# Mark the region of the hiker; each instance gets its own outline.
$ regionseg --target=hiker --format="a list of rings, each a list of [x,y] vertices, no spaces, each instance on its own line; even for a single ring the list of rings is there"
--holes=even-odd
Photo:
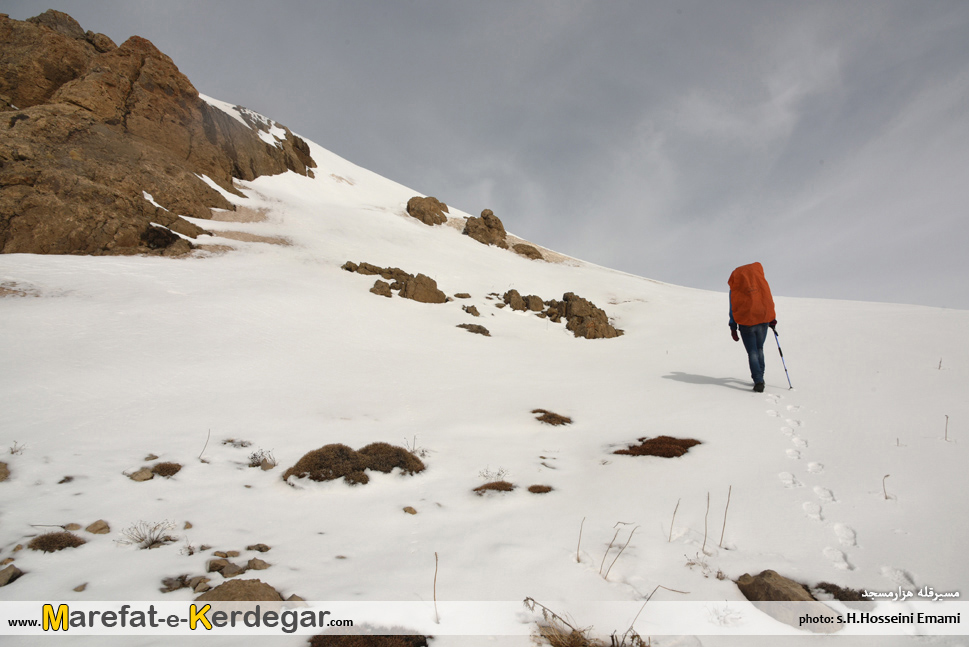
[[[755,392],[763,392],[765,387],[764,380],[765,363],[763,347],[767,334],[768,327],[776,331],[776,317],[770,288],[764,275],[763,266],[758,262],[735,268],[728,280],[729,287],[730,313],[729,324],[733,341],[742,339],[748,355],[749,364]]]

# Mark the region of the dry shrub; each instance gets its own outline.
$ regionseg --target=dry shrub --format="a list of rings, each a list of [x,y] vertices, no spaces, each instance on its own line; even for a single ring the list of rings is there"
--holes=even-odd
[[[589,636],[586,631],[570,628],[554,622],[540,623],[537,629],[538,637],[552,647],[604,647],[604,643]]]
[[[86,543],[84,539],[70,532],[64,531],[57,531],[40,535],[31,540],[28,544],[28,548],[39,551],[48,552],[55,552],[67,548],[71,548],[78,547]]]
[[[366,466],[366,462],[360,454],[348,446],[341,444],[330,444],[307,453],[292,467],[283,474],[284,481],[293,475],[299,478],[308,478],[315,481],[326,481],[354,475],[354,479],[347,479],[350,483],[359,478],[355,475],[362,474]]]
[[[428,647],[428,637],[421,635],[320,635],[309,638],[310,647]]]
[[[371,469],[388,473],[398,466],[404,473],[411,474],[424,470],[425,466],[417,457],[401,448],[384,443],[372,443],[358,452],[343,444],[330,444],[305,454],[297,463],[283,474],[282,479],[286,480],[291,476],[319,481],[328,481],[343,477],[348,484],[364,484],[370,481],[365,469]]]
[[[404,448],[381,442],[377,442],[368,445],[359,450],[359,454],[363,455],[367,460],[367,468],[389,474],[394,468],[399,468],[406,474],[412,474],[423,471],[425,467],[422,461]]]
[[[542,414],[537,417],[538,421],[551,425],[558,426],[572,423],[572,419],[570,417],[564,416],[542,409],[531,410],[533,414]]]
[[[691,446],[702,444],[696,439],[680,439],[667,436],[659,436],[654,438],[639,438],[640,445],[632,445],[625,449],[615,451],[614,454],[639,456],[678,457],[686,453]]]
[[[515,486],[511,483],[507,481],[502,480],[500,481],[495,481],[487,483],[473,489],[481,497],[486,491],[496,491],[505,492],[513,490]]]
[[[871,598],[866,598],[861,591],[854,589],[846,588],[827,582],[821,582],[814,587],[819,589],[833,596],[836,600],[843,601],[867,601]]]
[[[164,477],[170,477],[179,472],[182,467],[180,464],[173,462],[162,462],[154,466],[151,471],[155,474]]]
[[[544,485],[533,485],[529,486],[528,490],[530,493],[541,494],[547,493],[552,491],[554,489],[550,486]]]

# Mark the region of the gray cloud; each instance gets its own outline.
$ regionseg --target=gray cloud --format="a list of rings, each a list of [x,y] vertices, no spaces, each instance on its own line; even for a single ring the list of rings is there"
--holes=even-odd
[[[250,2],[65,2],[56,7],[120,42],[134,33],[148,38],[171,57],[203,93],[257,110],[362,166],[472,213],[491,207],[516,234],[585,260],[673,283],[726,291],[726,277],[735,265],[760,260],[778,294],[906,302],[969,309],[969,261],[963,251],[969,232],[969,110],[969,5],[963,2],[527,2]],[[39,13],[35,3],[11,1],[5,11],[18,20]]]

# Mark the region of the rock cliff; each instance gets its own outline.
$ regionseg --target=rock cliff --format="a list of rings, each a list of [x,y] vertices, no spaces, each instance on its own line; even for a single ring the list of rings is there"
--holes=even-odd
[[[239,108],[238,118],[206,102],[170,58],[145,39],[134,35],[118,47],[106,36],[85,30],[67,14],[51,10],[24,22],[0,14],[0,192],[0,253],[104,254],[176,254],[190,250],[191,240],[206,231],[179,216],[210,219],[212,208],[233,209],[217,188],[237,194],[232,182],[291,171],[311,176],[314,165],[307,143],[286,128]]]

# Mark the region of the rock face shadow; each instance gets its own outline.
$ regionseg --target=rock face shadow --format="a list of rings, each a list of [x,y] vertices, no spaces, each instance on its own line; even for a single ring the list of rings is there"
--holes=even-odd
[[[736,390],[751,391],[751,383],[733,377],[717,378],[701,375],[692,374],[674,371],[662,378],[691,384],[720,386]]]

